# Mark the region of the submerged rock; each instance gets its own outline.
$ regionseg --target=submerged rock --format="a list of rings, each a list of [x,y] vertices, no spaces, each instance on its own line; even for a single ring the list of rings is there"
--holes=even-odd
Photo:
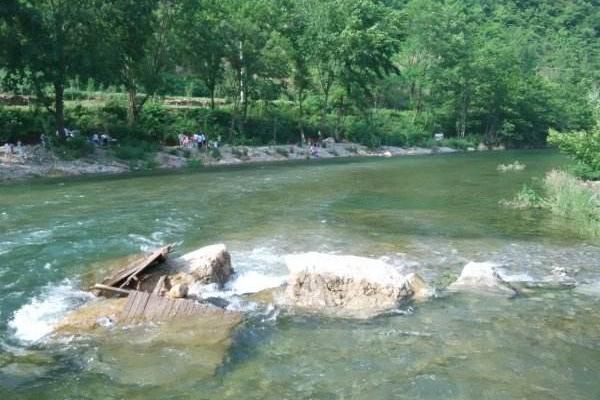
[[[463,268],[460,277],[447,288],[454,291],[462,291],[469,290],[482,291],[503,294],[512,295],[516,294],[514,288],[500,276],[497,269],[498,265],[488,262],[470,262]]]
[[[144,319],[132,321],[127,319],[121,319],[128,300],[127,298],[103,298],[88,303],[68,314],[54,329],[54,335],[66,335],[91,334],[99,328],[107,328],[117,324],[126,325],[136,325]],[[208,321],[223,320],[221,324],[214,325],[217,327],[222,326],[232,328],[241,322],[242,314],[236,311],[226,310],[211,304],[204,303],[198,312],[192,316],[184,318],[179,317],[162,319],[151,322],[158,323],[164,326],[179,324],[183,321],[187,321],[196,326],[206,326]],[[177,293],[169,293],[168,297],[177,299],[182,298],[181,288],[177,287],[170,290]]]
[[[66,315],[66,317],[55,327],[54,334],[67,335],[78,334],[92,331],[97,328],[109,326],[118,322],[121,313],[127,301],[127,298],[103,298],[88,303]]]
[[[342,256],[314,253],[287,255],[285,261],[290,274],[283,301],[287,305],[310,312],[315,312],[344,317],[359,318],[368,318],[394,308],[404,301],[426,297],[427,293],[424,281],[416,273],[405,277],[393,267],[379,260],[353,256]]]
[[[211,378],[222,364],[231,345],[234,331],[243,319],[240,313],[228,311],[224,313],[210,313],[199,319],[168,321],[155,324],[141,324],[122,329],[113,330],[110,335],[100,334],[96,335],[95,355],[86,366],[92,372],[108,374],[113,380],[122,384],[149,385],[175,385],[179,382]]]

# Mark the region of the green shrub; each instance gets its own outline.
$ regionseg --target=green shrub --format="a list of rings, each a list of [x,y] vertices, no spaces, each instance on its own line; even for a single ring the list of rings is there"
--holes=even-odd
[[[198,159],[191,159],[186,161],[186,168],[195,169],[197,169],[203,166],[202,160]]]
[[[345,130],[347,138],[351,141],[365,145],[371,148],[382,146],[424,146],[431,139],[430,128],[428,124],[426,115],[407,111],[380,110],[368,118],[364,116],[350,116],[346,118]]]
[[[159,162],[153,159],[149,159],[151,160],[145,160],[143,166],[144,169],[149,170],[153,170],[159,168],[160,165]]]
[[[85,157],[94,153],[95,149],[94,145],[89,142],[84,136],[78,136],[65,140],[59,139],[54,136],[51,144],[51,148],[54,154],[61,159],[66,160],[73,160]]]
[[[170,131],[175,119],[173,114],[160,103],[156,102],[153,102],[148,104],[144,107],[140,116],[139,123],[140,127],[150,139],[157,142],[161,142],[166,135],[166,132]]]
[[[535,190],[529,186],[525,184],[517,194],[514,199],[510,200],[504,200],[500,201],[500,204],[506,207],[520,209],[541,208],[543,205],[543,198],[537,194]]]
[[[586,180],[590,180],[595,181],[600,180],[600,170],[595,170],[591,167],[581,162],[579,162],[569,168],[569,171],[574,175]]]
[[[0,107],[0,143],[5,142],[10,142],[15,143],[18,141],[25,143],[34,143],[38,141],[42,132],[51,132],[53,124],[53,119],[51,115],[45,111],[39,111],[39,113],[35,113],[30,109],[10,108]]]
[[[582,182],[577,179],[573,176],[561,171],[552,171],[545,176],[544,185],[546,193],[546,203],[548,208],[555,214],[566,218],[574,229],[582,235],[590,237],[600,237],[600,203],[599,194],[584,186]]]
[[[146,156],[145,152],[142,148],[130,145],[119,145],[113,149],[114,155],[118,158],[124,160],[138,160],[142,159]]]
[[[479,142],[478,138],[474,137],[469,137],[463,138],[454,137],[445,139],[441,143],[441,145],[459,150],[465,151],[469,148],[476,148]]]
[[[115,156],[116,157],[123,160],[143,160],[154,154],[157,150],[157,145],[153,143],[148,142],[134,139],[130,138],[127,138],[117,145],[111,148]]]
[[[575,170],[588,176],[597,176],[600,172],[600,125],[598,125],[588,132],[582,131],[566,133],[560,133],[554,130],[550,130],[548,138],[548,143],[555,145],[563,152],[577,161],[581,165]]]
[[[577,232],[582,236],[595,238],[600,237],[600,194],[586,186],[583,182],[566,172],[554,170],[548,173],[543,182],[543,190],[544,196],[540,196],[532,189],[525,185],[513,200],[500,202],[502,205],[518,209],[537,208],[546,208],[555,215],[565,218],[568,227]]]
[[[351,121],[347,125],[347,137],[350,141],[359,143],[368,147],[371,148],[379,147],[382,143],[381,133],[379,130],[379,126],[373,121],[368,121],[356,118],[352,118]]]
[[[99,110],[106,115],[109,115],[120,121],[126,121],[127,117],[127,109],[125,101],[119,97],[111,97],[106,101],[104,106]]]
[[[547,205],[555,214],[576,220],[585,221],[593,221],[600,222],[600,203],[597,195],[588,188],[583,185],[580,181],[566,172],[554,170],[547,174],[544,181],[544,185]]]
[[[210,151],[210,155],[213,159],[217,160],[217,161],[222,159],[222,155],[219,149],[217,148],[212,148]]]

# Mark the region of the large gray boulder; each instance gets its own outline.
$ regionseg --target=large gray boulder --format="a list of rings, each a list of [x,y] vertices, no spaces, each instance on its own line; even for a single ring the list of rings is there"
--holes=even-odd
[[[499,294],[510,295],[517,294],[512,286],[501,277],[498,271],[498,265],[488,262],[469,262],[463,269],[458,279],[447,288],[453,291],[480,291]]]
[[[427,289],[423,280],[417,274],[402,275],[393,267],[380,260],[353,256],[344,256],[324,254],[312,252],[312,253],[289,255],[284,258],[290,274],[282,303],[296,309],[335,316],[355,318],[368,318],[397,307],[403,302],[416,298],[420,299],[427,296]]]
[[[234,272],[231,263],[231,257],[224,244],[215,244],[217,245],[206,246],[192,252],[187,253],[172,261],[171,267],[173,272],[169,275],[169,282],[172,287],[179,284],[184,284],[190,286],[196,284],[209,284],[214,283],[221,287],[226,283]]]

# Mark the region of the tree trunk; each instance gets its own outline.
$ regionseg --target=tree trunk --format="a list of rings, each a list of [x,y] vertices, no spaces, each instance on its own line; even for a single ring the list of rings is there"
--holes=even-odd
[[[461,108],[459,114],[459,119],[457,122],[457,132],[460,138],[464,138],[466,134],[466,127],[468,110],[469,96],[467,90],[463,90],[461,102]]]
[[[209,89],[210,93],[210,106],[211,110],[215,110],[215,84],[211,85]]]
[[[137,94],[136,90],[134,86],[130,86],[127,88],[128,98],[128,113],[127,111],[128,122],[130,126],[134,125],[136,121],[137,122],[139,114],[138,111],[137,98],[136,100]]]
[[[300,144],[303,147],[306,141],[304,130],[303,117],[304,113],[303,106],[302,94],[300,94],[299,97],[299,116],[298,121],[300,136],[301,141]]]
[[[344,117],[345,109],[345,98],[343,95],[340,100],[339,106],[336,115],[336,124],[334,133],[334,137],[336,141],[340,141],[340,128],[342,121]]]
[[[273,115],[273,144],[276,145],[277,143],[277,118],[274,112]]]
[[[55,120],[56,130],[60,138],[65,138],[65,131],[64,108],[64,83],[54,82],[55,100]]]
[[[326,114],[329,106],[329,89],[327,88],[324,92],[324,104],[322,108],[321,113],[320,123],[319,132],[323,135],[324,135]]]
[[[245,123],[247,116],[248,103],[247,78],[247,73],[244,61],[243,43],[240,39],[239,46],[239,57],[240,69],[239,73],[240,77],[240,101],[242,108],[242,118]]]

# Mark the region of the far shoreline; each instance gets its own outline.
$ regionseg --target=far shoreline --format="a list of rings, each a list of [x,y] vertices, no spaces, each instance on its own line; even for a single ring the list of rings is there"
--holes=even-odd
[[[141,168],[124,161],[106,157],[105,151],[96,152],[92,157],[70,161],[54,159],[42,162],[26,159],[8,162],[0,158],[0,185],[7,185],[32,181],[41,181],[68,178],[103,177],[119,177],[161,175],[186,171],[201,171],[220,170],[220,167],[230,168],[236,166],[284,164],[294,164],[298,162],[334,160],[345,161],[364,159],[463,153],[468,151],[442,146],[430,148],[382,146],[376,149],[370,149],[365,146],[354,143],[334,143],[318,150],[318,155],[310,154],[308,148],[294,145],[250,146],[234,146],[226,145],[219,148],[220,159],[213,158],[210,154],[210,150],[200,152],[196,150],[169,148],[157,152],[152,160],[153,168]],[[482,152],[486,150],[468,149],[474,152]],[[504,148],[490,148],[489,150],[504,150]],[[180,153],[191,154],[186,158]]]

